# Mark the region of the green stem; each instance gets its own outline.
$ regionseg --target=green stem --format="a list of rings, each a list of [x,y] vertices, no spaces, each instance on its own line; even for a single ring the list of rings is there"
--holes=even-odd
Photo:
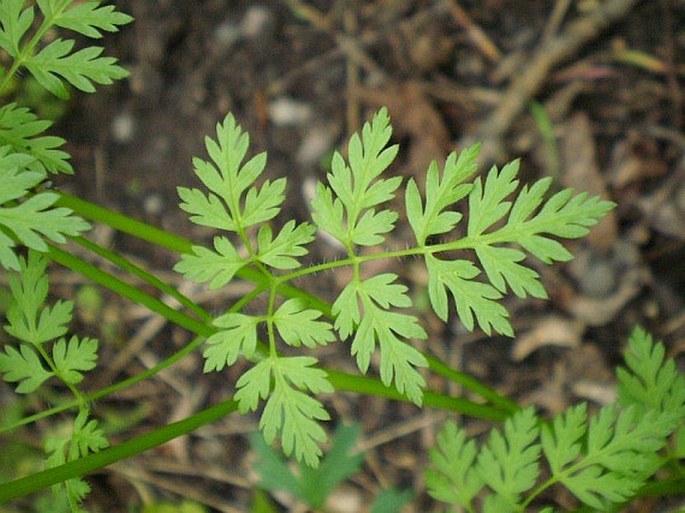
[[[91,264],[55,246],[50,246],[48,253],[53,260],[66,267],[106,287],[120,295],[145,306],[152,311],[159,314],[174,323],[188,330],[204,336],[209,336],[216,331],[206,323],[191,317],[170,307],[158,299],[123,281],[109,273],[103,271]]]
[[[511,414],[519,410],[520,406],[515,402],[499,394],[494,390],[486,386],[476,379],[469,375],[461,372],[456,371],[431,354],[424,351],[423,354],[426,358],[432,371],[473,392],[488,400],[492,405],[502,409],[502,410]]]
[[[229,399],[180,421],[169,424],[148,433],[136,437],[104,450],[65,464],[23,477],[0,485],[0,504],[33,493],[50,486],[85,474],[148,450],[191,432],[205,425],[216,421],[237,410],[237,404],[234,400]]]
[[[192,312],[201,320],[206,323],[211,321],[211,316],[203,308],[173,287],[130,261],[124,257],[113,252],[83,237],[75,237],[72,240],[83,247],[104,258],[126,271],[151,285],[163,293],[173,298],[187,309]]]

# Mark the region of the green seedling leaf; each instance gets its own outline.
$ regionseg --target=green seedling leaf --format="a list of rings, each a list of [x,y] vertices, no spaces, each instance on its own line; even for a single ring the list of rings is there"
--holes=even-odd
[[[258,236],[258,245],[259,249],[257,257],[259,261],[277,269],[291,269],[299,267],[301,264],[293,257],[305,256],[308,252],[305,246],[314,240],[315,227],[307,223],[297,225],[293,220],[287,222],[275,238],[273,238],[272,230],[268,225],[264,225],[259,229]]]
[[[40,50],[37,54],[27,57],[24,62],[25,66],[44,88],[60,98],[68,98],[69,94],[63,82],[62,78],[79,90],[90,93],[96,91],[93,82],[100,84],[111,84],[115,80],[127,77],[128,72],[116,64],[117,60],[112,57],[100,57],[104,49],[100,47],[86,47],[71,54],[75,41],[58,38]]]
[[[49,121],[40,120],[25,107],[18,107],[14,102],[0,107],[0,146],[6,145],[10,147],[9,153],[15,152],[31,157],[17,167],[40,173],[40,179],[30,185],[26,185],[24,190],[28,190],[38,184],[44,177],[44,172],[73,174],[73,168],[68,161],[70,157],[68,153],[60,149],[64,144],[66,140],[55,136],[41,135],[53,124]],[[2,169],[7,174],[7,162],[3,162]],[[7,188],[12,192],[18,189]]]
[[[383,235],[393,229],[397,216],[396,212],[389,210],[377,211],[374,207],[392,199],[401,182],[401,178],[381,179],[377,177],[393,162],[398,150],[396,145],[386,148],[392,133],[386,108],[381,109],[371,121],[363,126],[361,139],[357,134],[353,135],[348,146],[349,166],[338,152],[333,155],[332,170],[327,177],[330,188],[321,184],[317,185],[316,194],[312,201],[312,217],[317,226],[339,240],[345,247],[350,248],[354,245],[370,246],[382,243],[384,239]]]
[[[440,318],[446,321],[448,317],[448,304],[447,289],[451,293],[455,301],[458,317],[469,331],[474,329],[475,319],[486,334],[490,334],[493,328],[498,333],[513,336],[513,330],[509,322],[507,310],[497,301],[503,296],[500,292],[490,284],[474,280],[480,273],[477,267],[467,260],[442,260],[427,254],[426,261],[429,274],[429,296],[433,308]]]
[[[323,315],[320,311],[307,308],[307,304],[302,299],[290,299],[283,303],[275,314],[273,319],[280,335],[287,344],[294,347],[303,345],[312,349],[318,344],[323,346],[336,339],[329,322],[317,320]]]
[[[40,359],[33,348],[26,344],[20,344],[20,352],[11,346],[5,346],[4,352],[0,352],[0,372],[2,372],[4,380],[8,382],[19,382],[16,388],[16,393],[29,393],[33,392],[39,388],[41,384],[51,377],[53,373],[45,369]]]
[[[238,271],[249,263],[240,256],[229,239],[218,235],[214,240],[214,251],[200,246],[192,246],[193,254],[184,254],[179,262],[174,266],[174,270],[183,274],[186,278],[200,283],[209,282],[210,289],[216,289],[230,282]]]
[[[34,19],[34,8],[30,6],[24,9],[25,0],[3,0],[0,4],[0,48],[4,49],[11,57],[18,58],[20,51],[20,44],[22,39],[32,24]]]
[[[480,146],[474,145],[458,154],[451,153],[446,160],[442,176],[439,176],[438,165],[434,160],[429,167],[426,179],[426,200],[424,208],[418,187],[413,178],[409,181],[405,198],[406,204],[407,217],[419,244],[423,246],[429,236],[442,234],[452,231],[462,218],[461,214],[447,209],[467,195],[472,190],[473,184],[463,182],[476,172],[477,166],[476,159]]]
[[[96,367],[98,343],[97,339],[86,338],[79,340],[76,336],[72,336],[67,344],[66,339],[62,338],[55,343],[53,347],[53,358],[58,375],[65,382],[69,384],[75,384],[80,383],[83,379],[82,372],[90,370]]]
[[[537,441],[539,433],[538,420],[532,407],[516,413],[505,422],[504,435],[498,430],[492,430],[487,443],[481,450],[477,459],[477,468],[482,480],[510,507],[519,504],[521,495],[533,487],[538,477],[540,471],[539,467],[540,445]]]
[[[111,32],[118,32],[118,26],[127,24],[134,20],[127,14],[115,11],[115,6],[110,5],[100,6],[100,1],[88,1],[81,3],[73,3],[65,10],[64,3],[54,0],[37,0],[38,5],[45,17],[52,20],[55,25],[80,33],[90,38],[97,39],[102,37],[102,31]]]
[[[214,325],[221,329],[207,339],[208,348],[202,353],[205,359],[204,372],[219,371],[228,365],[232,365],[242,353],[246,358],[251,358],[255,351],[257,343],[257,326],[263,319],[239,313],[228,313],[215,319]]]
[[[7,315],[8,324],[4,326],[5,331],[12,336],[26,342],[37,345],[64,335],[67,330],[67,325],[72,319],[73,302],[67,301],[57,301],[52,308],[43,306],[48,294],[48,279],[45,273],[47,262],[45,257],[36,252],[29,252],[28,261],[20,257],[19,264],[21,272],[20,276],[10,275],[9,282],[13,297],[13,301],[8,310]]]

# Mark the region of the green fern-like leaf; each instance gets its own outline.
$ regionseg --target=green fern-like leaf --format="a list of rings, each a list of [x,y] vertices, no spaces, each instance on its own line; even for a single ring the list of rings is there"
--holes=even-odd
[[[73,168],[68,161],[69,157],[68,152],[58,149],[66,143],[64,139],[55,136],[41,135],[53,124],[49,121],[40,120],[26,108],[17,106],[14,102],[0,107],[0,146],[8,145],[13,153],[24,154],[34,159],[27,159],[23,167],[30,171],[57,173],[73,173]],[[27,189],[33,186],[29,185]]]
[[[20,52],[20,45],[21,41],[33,23],[34,17],[34,10],[32,6],[24,8],[25,0],[7,0],[0,3],[0,47],[6,51],[11,56],[15,58],[19,56]]]
[[[298,460],[302,460],[312,467],[318,466],[321,450],[317,444],[327,439],[325,433],[318,422],[330,418],[321,402],[306,393],[331,393],[333,389],[322,370],[313,367],[317,359],[309,357],[270,357],[259,362],[239,379],[237,385],[239,389],[235,396],[242,412],[256,409],[260,399],[268,398],[260,423],[260,427],[268,444],[272,443],[280,431],[283,449],[286,455],[294,454]]]
[[[424,254],[429,272],[429,296],[434,309],[441,319],[447,320],[449,314],[448,289],[454,299],[458,316],[468,330],[473,330],[478,325],[489,335],[492,330],[512,337],[513,333],[507,312],[498,302],[510,288],[518,296],[548,297],[536,272],[522,263],[527,253],[546,263],[570,260],[571,254],[554,237],[577,238],[587,234],[589,228],[612,208],[614,204],[581,193],[576,195],[568,188],[545,201],[544,197],[552,181],[547,177],[517,191],[519,162],[511,162],[499,170],[494,166],[484,180],[479,177],[471,184],[462,183],[474,172],[478,146],[473,146],[463,151],[458,158],[453,154],[448,157],[441,177],[436,164],[430,165],[426,180],[426,198],[423,202],[417,185],[411,179],[405,197],[407,216],[417,241]],[[468,200],[468,219],[466,236],[461,239],[426,245],[429,237],[448,233],[461,221],[461,214],[450,210],[454,202],[466,196]],[[442,257],[441,253],[450,250],[474,250],[481,267],[462,259],[450,260]]]
[[[417,405],[422,405],[425,380],[419,371],[428,361],[413,343],[428,336],[413,314],[407,288],[394,273],[371,274],[365,265],[376,258],[422,256],[428,267],[428,292],[434,310],[445,322],[449,316],[449,294],[454,300],[457,314],[467,328],[513,335],[507,312],[500,300],[510,290],[520,296],[547,297],[537,273],[523,262],[528,253],[546,262],[568,259],[569,254],[556,239],[579,237],[613,204],[564,191],[544,202],[549,179],[518,190],[518,162],[492,169],[486,178],[468,182],[476,170],[477,145],[448,157],[441,173],[436,162],[429,167],[424,189],[410,179],[405,197],[407,216],[418,245],[402,250],[375,252],[365,248],[385,243],[400,215],[390,207],[402,178],[383,176],[397,154],[397,146],[389,144],[392,132],[386,108],[381,110],[349,142],[347,159],[336,151],[326,183],[318,183],[311,203],[313,224],[289,220],[277,231],[272,224],[284,201],[285,179],[260,181],[267,160],[263,153],[248,159],[249,137],[230,114],[217,126],[216,137],[204,139],[210,160],[194,159],[195,173],[207,190],[178,188],[181,206],[197,224],[232,233],[215,237],[213,249],[196,246],[175,267],[188,278],[217,287],[229,283],[245,266],[263,278],[256,292],[268,292],[267,310],[262,316],[232,311],[214,321],[219,330],[209,338],[205,354],[205,370],[221,370],[242,356],[257,363],[239,378],[236,397],[242,412],[254,410],[265,400],[260,426],[270,442],[280,433],[284,450],[311,464],[321,454],[316,445],[324,437],[316,421],[328,417],[320,402],[310,396],[330,388],[326,379],[310,357],[282,357],[279,342],[294,347],[314,348],[334,341],[334,329],[342,340],[348,340],[359,369],[366,374],[378,349],[380,381],[395,388]],[[279,305],[280,287],[290,280],[343,265],[352,267],[352,277],[332,304],[333,327],[302,299],[289,299]],[[341,243],[348,256],[343,260],[302,269],[301,260],[315,236],[315,226]],[[514,504],[515,477],[507,474],[484,504],[489,508]],[[455,203],[466,198],[470,210],[464,238],[452,234],[462,218]],[[476,262],[463,257],[449,258],[456,251],[473,251]],[[264,323],[264,344],[257,343],[258,324]],[[511,451],[519,450],[517,438],[505,439],[512,443]]]
[[[380,367],[382,381],[387,387],[394,383],[397,389],[419,406],[422,401],[422,391],[425,381],[415,367],[427,367],[427,361],[421,353],[406,341],[413,339],[425,339],[427,335],[414,316],[389,310],[393,307],[401,308],[411,306],[411,301],[406,294],[407,287],[396,283],[397,275],[387,273],[361,281],[355,280],[348,284],[334,304],[332,310],[336,318],[336,327],[344,337],[353,331],[353,326],[358,324],[352,343],[351,350],[361,371],[366,373],[377,343],[380,347],[381,362]]]
[[[615,511],[617,506],[633,498],[651,476],[668,460],[662,453],[673,433],[684,428],[685,422],[682,405],[674,400],[681,393],[682,373],[673,374],[674,360],[664,359],[663,345],[654,343],[650,335],[637,328],[631,336],[630,347],[626,354],[627,368],[622,371],[621,382],[626,391],[621,399],[624,409],[615,404],[602,407],[597,414],[589,416],[586,403],[573,406],[555,417],[551,424],[543,424],[531,408],[521,411],[506,421],[503,436],[497,429],[492,432],[487,443],[479,449],[467,439],[464,431],[452,423],[447,423],[438,436],[437,445],[429,454],[432,465],[425,475],[429,493],[438,500],[463,507],[469,512],[526,512],[536,497],[551,486],[562,485],[590,508],[601,511]],[[547,461],[550,474],[545,482],[537,483],[542,454]],[[646,400],[645,387],[662,399]],[[666,385],[656,384],[654,377],[665,380]],[[485,485],[492,493],[482,491]],[[554,511],[551,506],[543,511]]]
[[[63,338],[57,341],[53,347],[53,359],[57,372],[62,380],[67,383],[72,385],[80,383],[83,379],[82,372],[90,370],[96,367],[98,343],[97,339],[85,338],[80,340],[73,335],[68,342]]]
[[[477,471],[475,466],[477,454],[477,448],[474,440],[467,440],[465,431],[451,421],[446,423],[437,438],[436,447],[430,449],[429,456],[433,466],[426,471],[426,485],[431,496],[443,502],[459,505],[470,511],[473,509],[472,502],[476,496],[485,484],[481,476]]]
[[[239,313],[228,313],[215,319],[214,324],[221,329],[208,338],[207,342],[209,346],[204,352],[205,361],[204,372],[219,371],[227,365],[232,365],[242,353],[246,358],[251,358],[255,351],[257,343],[257,325],[262,319]]]
[[[67,330],[67,323],[71,321],[73,307],[73,303],[69,301],[57,301],[52,307],[44,306],[48,291],[48,279],[45,273],[47,262],[46,258],[35,252],[29,252],[28,260],[20,259],[20,276],[10,275],[9,282],[13,300],[7,312],[7,319],[8,323],[4,328],[7,333],[18,339],[37,346],[65,334]]]
[[[13,346],[8,346],[4,348],[4,352],[0,352],[0,373],[2,371],[4,380],[8,382],[20,382],[16,388],[17,393],[29,393],[33,392],[39,388],[41,384],[51,377],[53,373],[45,368],[40,358],[32,347],[27,344],[21,344],[19,352]]]
[[[192,214],[191,220],[198,224],[235,232],[240,232],[251,226],[272,219],[279,211],[284,198],[285,179],[279,179],[272,183],[267,180],[260,189],[253,185],[263,172],[266,161],[266,155],[262,153],[252,158],[243,164],[249,145],[249,137],[236,122],[234,117],[229,114],[222,123],[216,124],[217,139],[205,138],[205,144],[212,162],[197,158],[193,160],[196,175],[210,191],[207,195],[196,189],[178,188],[182,200],[181,208]]]
[[[57,208],[53,207],[59,196],[51,192],[41,192],[21,202],[16,201],[28,195],[30,190],[40,184],[44,178],[43,172],[27,170],[33,160],[30,156],[10,152],[9,146],[0,147],[0,183],[4,184],[0,191],[0,226],[12,234],[23,244],[32,249],[44,252],[48,249],[45,239],[61,243],[65,242],[67,236],[75,236],[91,227],[88,223],[72,214],[71,210],[61,207]],[[12,248],[17,244],[5,231],[0,230],[0,264],[7,269],[18,271],[20,268],[18,259]]]
[[[95,91],[94,82],[100,84],[112,84],[114,80],[124,78],[129,75],[127,71],[116,65],[117,60],[112,57],[101,57],[104,48],[98,47],[87,47],[72,53],[75,41],[71,40],[56,39],[41,50],[36,54],[25,59],[24,65],[44,88],[56,96],[63,98],[68,98],[69,94],[64,84],[64,80],[81,91],[91,93]]]
[[[481,477],[488,486],[508,504],[512,506],[519,504],[521,494],[532,488],[540,472],[539,465],[540,445],[537,441],[539,433],[538,420],[532,408],[528,408],[515,414],[505,422],[503,435],[497,430],[493,430],[486,445],[482,448],[477,460],[477,467]]]
[[[377,206],[392,199],[401,182],[401,177],[386,179],[378,178],[393,161],[398,151],[397,145],[386,147],[392,133],[386,108],[380,110],[374,117],[372,122],[364,125],[361,138],[357,135],[353,135],[348,146],[349,166],[337,151],[332,159],[332,171],[327,177],[330,188],[322,184],[318,185],[315,197],[312,201],[312,217],[317,226],[337,239],[346,247],[351,248],[355,245],[371,246],[383,243],[385,234],[392,230],[398,214],[391,210],[375,210]]]
[[[646,332],[641,328],[635,327],[629,339],[629,347],[625,354],[626,368],[617,368],[617,375],[619,382],[619,402],[628,405],[632,404],[642,409],[651,409],[674,412],[685,418],[685,378],[677,369],[675,362],[671,359],[665,360],[665,349],[663,343],[655,343],[651,335]]]
[[[45,17],[51,20],[57,26],[77,32],[90,38],[97,39],[102,37],[102,31],[111,32],[118,32],[118,27],[129,23],[134,19],[126,14],[115,11],[115,6],[109,5],[101,6],[99,1],[87,1],[80,3],[67,2],[68,8],[64,9],[64,3],[57,0],[37,0],[37,3]]]

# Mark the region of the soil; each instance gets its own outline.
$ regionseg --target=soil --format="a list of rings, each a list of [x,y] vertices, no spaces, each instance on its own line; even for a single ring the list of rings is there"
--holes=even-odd
[[[513,398],[551,415],[582,399],[598,406],[614,398],[613,371],[632,326],[639,323],[666,343],[670,354],[685,363],[685,156],[683,75],[685,71],[685,6],[682,2],[618,0],[595,1],[319,0],[245,1],[237,0],[134,0],[117,2],[120,9],[133,15],[136,21],[103,44],[131,73],[130,78],[93,95],[76,95],[55,129],[67,140],[77,174],[60,182],[60,188],[205,244],[215,233],[192,226],[178,206],[177,186],[198,186],[191,157],[206,156],[203,139],[229,111],[251,135],[251,153],[268,152],[268,177],[287,176],[289,188],[282,219],[308,219],[305,199],[315,181],[325,176],[327,159],[383,104],[388,107],[401,151],[392,173],[422,177],[429,162],[482,140],[482,169],[520,157],[524,181],[552,175],[559,183],[612,199],[618,206],[583,242],[568,244],[577,257],[571,264],[539,267],[550,301],[507,299],[517,336],[513,340],[468,332],[455,321],[446,326],[424,311],[432,352]],[[255,476],[245,436],[256,426],[256,418],[234,416],[95,476],[91,511],[127,511],[149,501],[192,499],[217,512],[250,511]],[[404,511],[439,511],[426,495],[422,477],[427,452],[445,415],[378,399],[344,395],[326,402],[336,421],[361,420],[365,455],[364,471],[332,496],[328,511],[365,511],[372,498],[388,487],[413,488],[416,497]],[[239,369],[201,377],[202,359],[196,354],[156,381],[121,394],[100,406],[101,411],[142,421],[141,429],[180,419],[231,394]],[[107,342],[113,367],[106,371],[107,380],[117,381],[155,362],[190,340],[190,335],[147,314],[142,308],[111,297],[100,319],[81,318],[84,328]],[[184,283],[170,271],[177,257],[103,228],[95,235],[118,251],[155,270],[218,314],[243,291],[238,284],[221,297]],[[424,279],[418,266],[388,263],[386,269],[394,269],[421,299]],[[320,357],[334,368],[354,371],[348,348],[325,350]],[[324,298],[346,278],[333,274],[306,285]],[[676,504],[639,500],[634,511],[676,511]],[[313,260],[334,258],[338,249],[324,241],[313,249]],[[387,245],[401,248],[409,238],[407,228],[399,228]],[[301,512],[292,496],[277,496],[278,508]],[[129,438],[136,430],[124,424],[112,441]],[[485,422],[467,421],[474,433],[489,427]]]

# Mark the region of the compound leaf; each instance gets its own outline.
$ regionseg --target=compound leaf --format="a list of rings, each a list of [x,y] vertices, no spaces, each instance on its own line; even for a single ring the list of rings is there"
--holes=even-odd
[[[259,189],[254,184],[263,172],[266,162],[266,153],[261,153],[244,162],[249,145],[249,136],[236,121],[232,114],[228,114],[222,122],[216,125],[216,140],[206,136],[205,145],[211,161],[193,158],[194,172],[210,192],[206,195],[198,189],[177,188],[181,201],[180,207],[191,214],[191,220],[198,224],[236,232],[242,234],[246,228],[269,220],[276,216],[284,199],[285,179],[278,179],[273,182],[266,180]]]
[[[45,369],[40,359],[33,348],[26,344],[20,344],[20,352],[11,346],[6,346],[4,353],[0,351],[0,372],[4,373],[4,380],[10,382],[20,382],[15,390],[19,393],[30,393],[39,388],[42,383],[51,377],[53,373]]]
[[[497,430],[492,431],[486,445],[482,447],[477,459],[477,468],[484,482],[510,505],[518,504],[522,493],[532,488],[539,474],[539,466],[540,446],[538,442],[539,429],[537,425],[538,421],[533,408],[529,407],[516,413],[505,421],[504,434]]]
[[[426,485],[431,496],[441,501],[453,504],[459,504],[468,510],[472,510],[472,502],[485,483],[475,467],[477,448],[474,440],[467,440],[465,431],[457,426],[452,420],[445,423],[436,440],[436,446],[429,450],[429,456],[432,466],[426,472]]]
[[[11,151],[33,157],[17,167],[40,172],[42,179],[44,170],[53,173],[73,173],[73,168],[68,161],[70,157],[68,153],[59,149],[65,143],[64,139],[54,136],[41,135],[53,124],[49,121],[41,120],[27,108],[17,106],[14,102],[0,107],[0,146],[5,145],[11,146]],[[6,173],[7,163],[3,162],[1,168]],[[28,189],[40,182],[25,187]]]
[[[652,336],[639,327],[635,327],[629,338],[629,346],[624,355],[626,368],[618,368],[617,373],[619,384],[619,402],[624,405],[634,405],[642,409],[654,409],[658,411],[680,412],[680,417],[685,417],[685,378],[678,371],[674,359],[665,359],[665,349],[663,344],[654,342]]]
[[[351,137],[348,147],[349,167],[339,152],[335,153],[332,162],[332,170],[327,177],[330,188],[319,184],[312,202],[312,217],[317,226],[333,236],[349,249],[354,245],[370,246],[382,243],[384,239],[382,235],[392,230],[397,217],[395,212],[388,210],[377,211],[374,207],[391,199],[401,182],[401,178],[380,179],[378,177],[393,161],[397,153],[397,145],[386,147],[392,133],[386,108],[381,108],[370,123],[365,123],[362,130],[362,136],[355,134]]]
[[[314,226],[307,223],[296,225],[295,221],[291,220],[286,223],[274,239],[271,228],[267,225],[263,225],[258,232],[258,253],[257,258],[262,262],[272,267],[279,269],[292,269],[300,266],[300,264],[294,257],[306,255],[308,252],[304,246],[314,240],[314,236],[316,229]]]
[[[96,367],[98,343],[97,339],[87,338],[80,340],[75,336],[72,336],[68,343],[63,337],[53,345],[53,360],[59,376],[63,381],[69,384],[76,384],[82,381],[83,377],[82,372],[90,370]]]
[[[446,160],[442,176],[439,175],[437,163],[433,161],[428,168],[426,180],[426,197],[425,208],[422,204],[421,196],[418,187],[413,179],[409,180],[405,198],[407,217],[419,244],[423,245],[429,236],[446,233],[453,230],[462,217],[460,213],[446,210],[469,193],[474,185],[463,182],[473,174],[477,168],[476,158],[478,154],[480,145],[473,145],[460,153],[458,157],[455,153],[451,153]]]
[[[306,392],[315,394],[332,392],[333,388],[328,380],[324,371],[311,367],[318,361],[311,357],[270,357],[262,361],[242,376],[238,382],[240,389],[236,395],[241,409],[255,409],[259,398],[268,398],[260,420],[260,427],[268,444],[272,443],[280,431],[283,450],[287,457],[294,453],[298,461],[304,461],[308,466],[317,467],[321,451],[318,444],[326,439],[325,433],[318,422],[330,418],[320,401],[310,396]]]
[[[13,300],[8,309],[7,316],[8,324],[4,327],[6,332],[12,336],[35,345],[41,344],[65,334],[67,330],[67,323],[71,321],[73,306],[72,301],[57,301],[52,308],[43,306],[48,290],[48,279],[45,273],[47,262],[45,257],[36,252],[29,252],[28,261],[20,258],[19,262],[21,271],[20,276],[10,275],[9,282]]]
[[[72,449],[71,460],[86,456],[91,453],[95,453],[110,446],[102,430],[95,419],[88,420],[88,410],[81,410],[75,420],[73,434],[71,439]]]
[[[134,19],[126,14],[116,11],[115,6],[109,5],[101,6],[99,1],[88,1],[81,3],[74,3],[67,9],[55,10],[55,0],[37,0],[38,4],[45,17],[51,19],[55,25],[80,33],[90,38],[97,39],[102,37],[102,31],[111,32],[118,32],[118,26],[130,23]]]
[[[71,54],[75,41],[58,38],[47,45],[36,54],[26,58],[24,65],[44,88],[60,98],[68,98],[69,94],[63,83],[62,78],[81,91],[92,93],[95,89],[93,82],[100,84],[111,84],[116,79],[120,79],[128,76],[128,72],[116,64],[117,60],[112,57],[101,57],[103,47],[86,47]]]
[[[313,349],[317,344],[324,345],[335,340],[335,336],[330,323],[318,320],[323,315],[320,311],[308,308],[306,303],[300,299],[289,299],[283,303],[274,315],[273,320],[283,340],[289,345],[295,347],[302,345]]]
[[[651,410],[640,416],[636,415],[639,409],[632,407],[619,412],[615,405],[610,405],[601,409],[597,416],[591,419],[588,430],[586,448],[581,458],[562,470],[557,478],[577,497],[592,508],[605,509],[609,502],[620,503],[632,497],[645,481],[660,465],[660,458],[657,452],[666,445],[668,437],[678,422],[677,414]]]
[[[11,57],[18,58],[20,51],[20,44],[23,37],[31,26],[34,19],[34,11],[32,5],[23,10],[24,0],[3,0],[0,4],[0,47],[6,51]]]
[[[353,340],[351,350],[356,359],[359,369],[363,372],[367,372],[377,341],[380,347],[381,364],[380,369],[381,379],[386,386],[390,386],[393,382],[398,391],[406,395],[415,404],[420,405],[422,401],[422,389],[425,385],[425,381],[415,367],[427,367],[427,361],[420,352],[400,338],[411,339],[425,339],[427,335],[414,316],[386,310],[391,306],[402,307],[411,305],[404,286],[393,282],[398,277],[393,274],[383,274],[361,282],[356,287],[355,304],[359,299],[364,313]]]
[[[230,312],[215,319],[213,324],[221,329],[207,339],[208,348],[202,353],[205,359],[204,372],[219,371],[227,365],[232,365],[241,353],[247,358],[251,358],[255,351],[257,343],[257,326],[263,319],[239,313]]]
[[[187,278],[201,283],[209,282],[209,289],[216,289],[230,282],[234,276],[247,262],[238,253],[229,239],[222,236],[214,237],[214,251],[200,246],[192,246],[193,254],[184,254],[174,268],[178,272],[182,273]]]
[[[426,262],[429,274],[429,297],[433,308],[440,318],[446,321],[448,316],[448,300],[446,290],[449,290],[454,298],[459,319],[469,331],[474,329],[474,316],[485,333],[490,334],[492,329],[499,333],[512,336],[513,332],[506,309],[497,300],[501,298],[502,294],[490,284],[473,280],[480,272],[476,266],[467,260],[456,260],[450,261],[437,259],[431,255],[426,255]]]

